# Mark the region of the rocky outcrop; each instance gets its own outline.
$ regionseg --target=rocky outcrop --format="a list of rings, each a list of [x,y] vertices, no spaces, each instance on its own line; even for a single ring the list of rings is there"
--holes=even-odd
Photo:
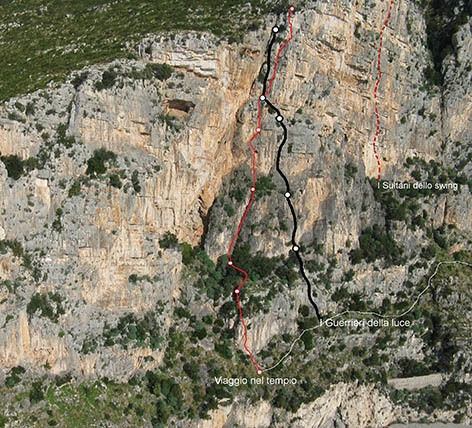
[[[308,405],[304,405],[295,413],[287,415],[273,409],[267,401],[261,401],[255,405],[251,405],[241,402],[237,402],[227,407],[223,407],[211,412],[211,421],[203,421],[190,425],[195,428],[228,427],[243,426],[247,428],[258,428],[290,426],[296,428],[323,428],[352,427],[365,428],[370,427],[383,428],[396,421],[398,414],[389,401],[372,386],[361,386],[354,384],[337,384],[322,396]]]
[[[98,354],[78,364],[81,359],[73,344],[104,324],[91,328],[89,319],[96,310],[103,311],[104,319],[114,319],[125,310],[140,314],[152,309],[158,301],[170,302],[179,296],[180,254],[166,251],[160,256],[158,239],[167,231],[175,233],[179,240],[196,245],[202,238],[205,216],[219,192],[222,179],[235,166],[232,151],[237,114],[248,98],[251,86],[260,68],[262,57],[255,49],[226,46],[217,49],[213,37],[202,38],[192,33],[185,44],[180,37],[172,42],[158,41],[160,58],[155,55],[145,61],[168,62],[180,71],[173,84],[163,84],[158,81],[132,81],[123,77],[124,83],[109,90],[96,91],[94,81],[102,76],[98,69],[89,70],[89,79],[76,92],[69,84],[51,92],[48,101],[35,94],[20,102],[35,102],[41,106],[36,117],[21,122],[7,121],[2,122],[2,155],[34,156],[40,149],[38,131],[32,128],[35,121],[54,138],[56,126],[65,124],[69,135],[85,145],[60,154],[50,167],[55,173],[35,171],[17,181],[8,180],[4,169],[1,191],[3,208],[6,214],[2,219],[2,236],[11,239],[20,239],[29,250],[47,247],[47,253],[40,261],[49,278],[40,286],[53,291],[66,281],[68,288],[61,290],[72,302],[84,302],[85,314],[69,309],[59,323],[74,330],[74,339],[54,345],[47,344],[49,334],[43,335],[44,326],[30,327],[31,333],[47,352],[38,354],[36,346],[17,353],[24,336],[15,332],[26,318],[12,320],[3,338],[3,364],[8,367],[29,362],[38,365],[60,366],[64,370],[80,370],[85,374],[103,374],[97,361],[101,358]],[[135,168],[139,172],[141,191],[125,193],[120,189],[82,186],[81,195],[67,198],[67,189],[75,178],[85,173],[84,162],[93,150],[102,147],[117,153],[121,168]],[[55,218],[55,210],[61,207],[61,233],[45,229]],[[127,278],[132,274],[154,279],[131,285]],[[178,46],[191,60],[173,55]],[[136,361],[125,368],[129,373],[141,366]],[[122,357],[112,353],[104,358],[119,361]],[[117,68],[124,67],[123,76],[130,65],[115,64]],[[6,267],[4,279],[8,278],[10,269]],[[109,374],[118,367],[111,363]],[[205,72],[194,73],[194,67]],[[5,109],[14,108],[12,101]],[[75,357],[66,358],[64,352]]]
[[[84,351],[84,346],[125,314],[141,315],[154,310],[164,337],[172,322],[172,309],[186,288],[181,253],[160,240],[170,231],[182,242],[203,246],[213,261],[226,252],[250,192],[243,181],[236,183],[246,196],[229,219],[217,203],[228,196],[233,175],[249,171],[250,153],[248,143],[257,123],[257,98],[262,89],[258,77],[265,60],[265,45],[273,17],[261,31],[249,34],[241,44],[229,44],[207,34],[190,33],[146,38],[136,48],[139,58],[86,68],[87,78],[77,88],[69,82],[10,101],[0,108],[0,151],[3,156],[35,157],[44,163],[16,180],[8,177],[6,168],[0,162],[0,240],[18,241],[24,251],[17,254],[9,247],[0,257],[0,367],[23,365],[58,374],[71,371],[82,376],[105,376],[126,381],[135,371],[155,368],[163,362],[163,350],[144,346],[126,349],[119,345]],[[289,128],[288,145],[281,164],[291,183],[293,200],[299,221],[298,238],[303,244],[320,243],[319,261],[333,264],[333,281],[341,285],[344,272],[352,268],[356,278],[344,282],[347,289],[363,293],[375,307],[381,305],[384,298],[401,290],[407,280],[414,281],[426,274],[428,265],[410,273],[408,264],[380,269],[364,262],[352,267],[349,256],[363,228],[385,221],[366,177],[376,177],[377,165],[372,148],[375,126],[373,90],[375,84],[379,26],[384,21],[388,6],[386,2],[312,1],[293,16],[294,38],[283,54],[270,97],[284,115]],[[417,156],[429,162],[443,153],[444,168],[455,168],[455,151],[467,145],[471,137],[470,102],[471,34],[470,20],[461,25],[454,37],[455,52],[444,63],[445,86],[439,89],[426,80],[425,71],[431,62],[423,13],[416,2],[402,0],[394,3],[391,20],[384,34],[383,75],[379,90],[381,123],[380,154],[383,180],[395,181],[411,180],[405,160]],[[301,407],[295,415],[283,415],[264,400],[254,406],[240,402],[214,410],[209,421],[195,422],[194,427],[232,426],[355,427],[381,427],[393,422],[399,413],[372,385],[338,384],[317,400]],[[289,218],[274,165],[281,130],[264,110],[261,134],[256,141],[258,176],[272,175],[277,188],[270,195],[258,197],[248,219],[255,227],[242,229],[241,240],[249,242],[252,252],[262,251],[268,256],[288,255],[291,225],[283,231],[276,218]],[[247,320],[252,327],[248,343],[256,353],[284,332],[295,333],[299,307],[306,302],[306,290],[301,286],[273,298],[269,313],[257,313]],[[466,184],[456,192],[446,192],[422,207],[433,229],[452,224],[462,234],[471,233],[472,199]],[[35,294],[59,293],[65,309],[53,320],[27,308]],[[396,234],[405,246],[405,258],[415,261],[426,241],[425,232],[397,225]],[[98,178],[87,174],[87,161],[99,147],[117,154],[107,173]],[[141,76],[147,64],[169,63],[176,70],[168,81]],[[329,288],[316,284],[317,299],[324,314],[338,310]],[[405,357],[421,352],[422,342],[410,337],[399,353]],[[105,69],[114,69],[118,77],[110,88],[96,88]],[[17,105],[35,103],[35,114],[24,115]],[[237,329],[236,343],[242,350],[242,328]],[[454,242],[457,251],[469,244]]]

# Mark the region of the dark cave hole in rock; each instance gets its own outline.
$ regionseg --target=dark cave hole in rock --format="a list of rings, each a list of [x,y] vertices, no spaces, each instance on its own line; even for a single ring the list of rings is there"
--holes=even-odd
[[[170,100],[168,104],[169,109],[173,110],[177,110],[185,113],[189,113],[194,109],[195,105],[193,102],[184,100],[176,99],[174,100]]]

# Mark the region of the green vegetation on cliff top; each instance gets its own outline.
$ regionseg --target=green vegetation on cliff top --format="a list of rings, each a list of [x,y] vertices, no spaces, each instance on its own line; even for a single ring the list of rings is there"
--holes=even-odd
[[[0,69],[0,101],[44,87],[48,82],[61,80],[69,73],[84,66],[126,57],[130,52],[126,47],[126,43],[137,43],[145,34],[181,30],[209,31],[230,41],[239,41],[246,32],[257,29],[266,14],[271,12],[280,13],[289,8],[287,0],[264,1],[260,0],[142,0],[137,2],[128,0],[79,0],[44,1],[32,0],[0,0],[0,55],[3,65]]]

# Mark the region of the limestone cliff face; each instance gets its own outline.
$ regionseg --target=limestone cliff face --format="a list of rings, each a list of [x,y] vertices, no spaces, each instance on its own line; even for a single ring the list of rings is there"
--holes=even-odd
[[[180,254],[168,251],[158,256],[158,239],[167,231],[175,233],[180,240],[196,245],[201,239],[208,210],[218,194],[222,179],[235,166],[232,151],[237,113],[247,100],[262,59],[261,52],[249,46],[216,46],[212,37],[191,35],[171,41],[154,41],[162,57],[153,56],[145,61],[168,62],[180,71],[178,83],[166,85],[158,82],[125,80],[122,85],[109,90],[97,91],[92,84],[102,74],[97,70],[89,70],[90,79],[76,91],[69,85],[52,90],[47,102],[40,93],[27,97],[41,107],[36,117],[26,117],[24,123],[3,119],[1,154],[15,154],[25,158],[38,153],[40,136],[32,123],[41,122],[41,131],[53,134],[58,124],[67,124],[67,132],[85,145],[71,153],[60,153],[50,167],[51,171],[33,171],[30,176],[12,183],[2,168],[2,238],[21,240],[28,250],[47,248],[47,254],[38,259],[49,277],[37,285],[44,290],[54,290],[65,282],[68,286],[67,294],[81,309],[70,308],[61,320],[63,327],[70,328],[83,338],[87,330],[102,327],[104,321],[93,322],[90,318],[102,311],[115,316],[126,311],[141,313],[151,310],[157,301],[170,302],[179,296],[180,280]],[[74,344],[78,337],[57,339],[57,331],[43,332],[44,327],[28,325],[23,306],[22,315],[10,321],[2,338],[2,365],[9,367],[30,361],[40,365],[49,364],[55,372],[80,369],[85,374],[103,374],[98,356],[81,361]],[[103,146],[121,157],[122,167],[132,164],[140,174],[141,192],[128,193],[99,184],[82,190],[81,195],[68,199],[66,188],[72,179],[85,173],[84,161],[93,150]],[[60,233],[46,229],[59,207],[63,210]],[[147,281],[130,284],[127,278],[132,274],[158,279],[156,283]],[[3,258],[2,278],[7,279],[12,273],[11,259]],[[140,366],[134,355],[125,370],[130,372]],[[179,122],[176,126],[165,120],[167,116]],[[123,356],[111,355],[106,357],[119,361]],[[39,343],[35,346],[30,344],[30,335]],[[49,350],[43,354],[37,352],[40,347]]]
[[[190,34],[145,39],[136,47],[140,58],[87,69],[88,78],[76,88],[70,82],[5,103],[0,112],[0,151],[2,155],[39,156],[46,145],[45,165],[14,181],[0,162],[0,239],[18,240],[41,273],[37,275],[9,250],[0,256],[0,281],[18,281],[15,293],[2,282],[0,290],[0,366],[10,368],[19,365],[49,368],[54,375],[70,371],[88,376],[104,376],[126,379],[137,369],[151,369],[162,363],[163,352],[146,347],[134,349],[111,348],[82,352],[84,342],[126,313],[142,314],[159,306],[161,331],[165,332],[172,323],[172,306],[183,290],[181,254],[158,243],[168,230],[192,246],[203,242],[212,260],[225,253],[246,203],[236,206],[232,223],[222,224],[221,210],[215,208],[218,197],[228,192],[230,175],[239,169],[248,171],[250,159],[248,141],[256,126],[257,98],[262,88],[257,78],[264,63],[267,35],[273,22],[269,18],[266,26],[240,44],[219,43],[212,35]],[[298,237],[302,243],[322,242],[322,257],[334,256],[338,264],[337,277],[350,265],[348,254],[351,245],[356,247],[360,231],[381,218],[366,177],[376,177],[377,165],[372,148],[375,126],[373,90],[375,82],[378,33],[387,12],[387,2],[309,1],[306,10],[297,11],[293,19],[294,38],[283,54],[270,99],[284,115],[289,126],[289,149],[281,164],[293,187],[293,200],[299,219]],[[385,34],[379,97],[382,129],[379,148],[383,180],[406,181],[410,176],[403,164],[408,156],[435,160],[443,152],[446,166],[454,168],[454,141],[469,142],[472,134],[470,70],[472,38],[470,21],[462,26],[454,37],[457,58],[449,57],[445,63],[445,88],[428,92],[423,71],[430,63],[424,18],[417,4],[406,0],[396,1]],[[293,427],[353,427],[384,426],[394,420],[397,412],[373,388],[339,384],[314,403],[304,406],[294,415]],[[252,250],[276,256],[288,253],[289,232],[278,229],[273,214],[288,217],[282,194],[277,189],[270,198],[258,198],[249,218],[252,223],[273,222],[272,230],[243,229],[241,239],[249,241]],[[296,330],[297,309],[306,298],[303,287],[288,292],[291,299],[275,298],[270,313],[256,315],[249,343],[257,353],[275,336]],[[380,305],[384,292],[400,290],[405,279],[425,274],[423,269],[410,276],[407,265],[377,271],[365,265],[358,267],[352,286],[370,295]],[[471,233],[472,197],[466,185],[457,193],[444,193],[428,213],[435,227],[452,222],[462,233]],[[197,422],[194,427],[232,426],[263,427],[272,425],[275,410],[266,402],[250,408],[240,403],[214,411],[211,421]],[[111,187],[105,177],[82,185],[79,195],[68,192],[76,178],[84,176],[92,150],[104,147],[118,155],[113,171],[122,176],[123,188]],[[280,130],[265,110],[261,136],[256,140],[258,175],[273,174],[276,185],[282,185],[273,168]],[[26,311],[32,295],[60,292],[64,300],[64,311],[55,322]],[[129,77],[150,63],[168,63],[176,70],[169,81]],[[398,233],[410,244],[406,255],[413,258],[423,241],[422,233],[406,230]],[[119,76],[113,88],[98,90],[95,85],[106,68],[115,68]],[[56,138],[61,124],[77,143],[72,148],[60,144],[46,146]],[[325,290],[316,290],[323,313],[337,308]],[[36,106],[34,115],[23,114],[16,106],[32,102]],[[137,170],[141,191],[133,191],[131,174]],[[345,179],[345,165],[357,168],[351,180]],[[22,119],[8,119],[13,111]],[[141,278],[130,282],[132,274]]]
[[[388,12],[388,3],[315,2],[310,9],[296,14],[293,20],[294,38],[284,53],[270,98],[289,122],[288,150],[282,159],[281,167],[288,177],[294,194],[292,200],[299,217],[298,237],[307,244],[315,240],[322,244],[325,254],[334,256],[340,268],[349,267],[349,245],[355,245],[361,231],[380,219],[370,187],[362,177],[377,177],[377,165],[372,146],[375,131],[374,88],[377,77],[378,34]],[[442,150],[453,151],[453,141],[470,141],[470,112],[460,106],[469,99],[469,88],[461,88],[460,82],[468,81],[470,56],[467,52],[470,24],[466,24],[456,36],[459,62],[449,57],[446,75],[453,75],[445,90],[427,89],[426,69],[431,66],[430,53],[427,47],[427,32],[421,9],[408,0],[394,3],[391,17],[383,36],[382,77],[378,92],[381,126],[378,148],[381,162],[381,179],[389,181],[411,181],[410,173],[404,166],[406,159],[418,156],[427,160],[437,160]],[[289,218],[289,210],[279,189],[278,195],[257,199],[249,216],[252,223],[268,223],[269,227],[242,230],[242,238],[250,242],[251,248],[272,255],[288,254],[290,231],[282,232],[270,215],[275,211],[283,218]],[[434,228],[450,222],[466,233],[470,232],[471,194],[466,185],[456,194],[451,192],[438,196],[437,205],[427,209]],[[357,267],[353,288],[371,296],[378,305],[383,296],[374,291],[379,288],[388,294],[388,289],[399,291],[405,281],[413,278],[406,265],[374,271],[371,267]],[[262,135],[256,140],[258,175],[273,174],[275,183],[282,189],[283,185],[275,170],[275,159],[279,141],[280,131],[272,117],[264,113]],[[253,348],[263,348],[283,325],[284,329],[297,312],[274,303],[269,314],[253,321],[257,326],[250,339]],[[243,109],[244,118],[239,148],[249,156],[250,150],[243,136],[248,135],[256,122],[256,101],[262,86],[256,82],[251,92],[251,100]],[[205,247],[212,256],[223,254],[230,239],[230,233],[218,229],[219,215],[217,211],[210,225]],[[407,257],[415,258],[425,239],[420,233],[405,229],[400,233],[402,242],[408,242]],[[320,285],[316,291],[324,313],[334,310],[336,305]],[[345,165],[353,164],[357,171],[351,180],[346,180]],[[305,301],[303,292],[294,297],[294,309]],[[240,218],[245,207],[242,203],[236,217]],[[443,156],[447,164],[454,157]],[[418,271],[417,278],[426,272]],[[280,317],[273,316],[279,309]]]
[[[295,203],[303,218],[300,235],[308,241],[313,234],[324,244],[327,251],[332,254],[345,247],[346,241],[355,242],[360,231],[372,218],[372,214],[363,216],[361,210],[362,198],[369,207],[374,203],[368,199],[369,189],[357,180],[345,183],[343,171],[344,165],[353,162],[361,173],[376,178],[377,166],[372,147],[375,125],[373,90],[377,76],[376,66],[379,25],[386,19],[387,5],[317,2],[310,11],[298,13],[294,18],[294,38],[284,55],[271,97],[286,117],[292,120],[289,132],[290,154],[284,157],[282,167],[298,191]],[[462,95],[446,91],[443,95],[439,91],[426,93],[424,71],[429,64],[425,25],[420,9],[409,1],[395,3],[389,24],[385,32],[382,59],[383,74],[379,90],[381,133],[379,148],[383,180],[401,181],[410,179],[403,165],[408,157],[419,156],[428,160],[435,159],[442,143],[467,138],[469,128],[467,107],[456,114],[457,109],[464,99]],[[270,117],[265,118],[261,137],[257,141],[259,174],[275,173],[274,168],[278,131]],[[255,85],[252,94],[252,101],[244,108],[245,118],[242,128],[250,132],[255,122],[255,101],[261,85]],[[220,234],[206,247],[212,255],[222,254],[226,240]],[[460,213],[471,213],[463,201],[459,203],[458,214],[448,213],[465,230],[471,229]],[[441,203],[451,207],[471,195],[465,188],[462,194],[452,200],[446,194]],[[269,243],[256,237],[253,242],[259,249],[270,250]],[[444,220],[444,210],[432,214],[437,225]],[[466,56],[466,40],[458,46],[462,56]],[[246,132],[241,132],[242,149],[244,145]],[[444,98],[451,107],[443,109]],[[360,197],[348,198],[355,191]],[[214,242],[222,244],[215,248]]]
[[[190,425],[194,428],[226,427],[243,426],[249,428],[259,428],[273,426],[284,426],[288,423],[290,427],[299,428],[324,428],[347,427],[373,427],[380,428],[388,426],[396,420],[398,413],[392,406],[390,402],[371,386],[360,386],[353,384],[338,384],[321,397],[308,405],[302,405],[298,412],[288,415],[281,415],[267,402],[261,400],[257,405],[249,405],[243,402],[238,402],[228,407],[223,407],[211,413],[211,421],[203,421]]]

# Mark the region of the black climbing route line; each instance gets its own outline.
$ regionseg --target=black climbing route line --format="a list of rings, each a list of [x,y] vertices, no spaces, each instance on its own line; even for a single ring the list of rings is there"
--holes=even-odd
[[[276,40],[276,32],[272,31],[271,37],[269,43],[268,42],[267,54],[266,67],[266,71],[263,83],[263,88],[262,93],[266,95],[267,89],[267,83],[268,81],[271,68],[270,66],[271,62],[271,56],[272,48]]]
[[[321,324],[322,319],[317,306],[312,295],[312,285],[305,272],[304,267],[303,260],[299,252],[300,248],[296,243],[296,233],[298,227],[296,213],[293,205],[290,199],[290,186],[287,178],[280,167],[280,161],[282,154],[282,150],[288,138],[288,132],[286,127],[283,123],[283,117],[279,109],[272,104],[267,98],[271,91],[276,76],[281,53],[293,38],[293,31],[291,19],[295,7],[291,6],[289,10],[288,19],[290,31],[290,36],[279,48],[276,54],[273,69],[271,66],[272,49],[277,39],[277,35],[280,30],[276,25],[272,29],[272,33],[267,46],[266,70],[263,82],[263,89],[257,104],[257,127],[249,142],[252,155],[251,168],[253,181],[250,189],[250,197],[238,226],[236,233],[234,234],[227,251],[228,259],[228,265],[243,275],[243,278],[239,284],[234,290],[234,296],[237,303],[238,310],[243,331],[243,346],[258,374],[261,375],[263,371],[257,362],[255,357],[248,344],[248,330],[243,313],[243,306],[241,300],[242,289],[250,275],[243,269],[235,264],[232,257],[233,248],[240,234],[250,209],[255,199],[256,188],[257,184],[256,173],[256,154],[257,152],[253,143],[260,134],[262,130],[262,113],[264,101],[276,114],[276,121],[280,123],[284,134],[282,142],[279,146],[277,154],[276,164],[276,168],[285,183],[286,189],[285,196],[291,212],[293,221],[292,240],[292,249],[295,253],[300,267],[300,273],[307,285],[308,298],[316,313],[317,317]],[[272,76],[269,78],[272,69]]]
[[[275,112],[275,121],[282,127],[283,133],[283,138],[278,148],[276,160],[276,170],[283,180],[285,184],[285,198],[289,207],[292,217],[293,227],[291,237],[292,249],[298,262],[300,273],[306,283],[308,299],[314,309],[319,322],[321,322],[322,318],[318,306],[313,298],[313,288],[311,283],[305,272],[303,259],[300,253],[300,247],[297,243],[296,238],[298,227],[297,217],[295,209],[291,199],[292,195],[289,180],[281,168],[280,164],[283,150],[288,138],[288,130],[284,122],[284,118],[280,111],[267,97],[268,93],[267,89],[268,72],[266,74],[263,85],[263,95],[260,96],[260,101],[265,102],[270,109]],[[274,27],[272,37],[269,43],[267,57],[267,70],[271,69],[270,68],[271,50],[276,39],[276,35],[279,31],[278,27]],[[283,47],[292,39],[292,25],[289,18],[290,30],[290,37]],[[281,50],[279,50],[276,59],[276,65],[278,64],[278,60]]]

